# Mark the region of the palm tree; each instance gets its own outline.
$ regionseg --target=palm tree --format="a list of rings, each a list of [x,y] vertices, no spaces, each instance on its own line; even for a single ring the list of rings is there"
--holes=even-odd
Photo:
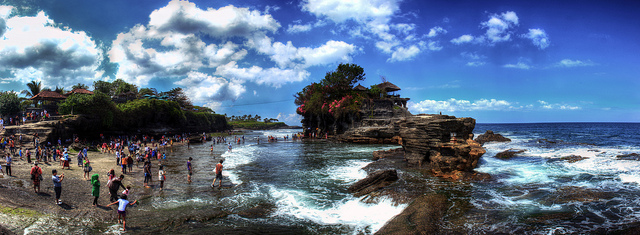
[[[41,82],[39,82],[31,81],[31,82],[26,84],[29,89],[21,91],[21,94],[23,94],[29,97],[32,97],[40,93],[42,90]],[[35,101],[35,105],[37,106],[37,101]]]
[[[64,94],[65,93],[65,89],[64,87],[60,87],[56,86],[56,89],[53,91],[61,94]]]

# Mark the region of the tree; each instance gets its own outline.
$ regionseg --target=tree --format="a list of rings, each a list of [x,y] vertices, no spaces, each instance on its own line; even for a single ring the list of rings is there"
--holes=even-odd
[[[56,89],[54,91],[60,94],[64,94],[65,93],[65,89],[64,87],[60,87],[56,86]]]
[[[102,93],[107,95],[112,96],[112,91],[111,93],[112,87],[111,83],[104,81],[95,81],[93,85],[94,85],[94,92],[97,93]]]
[[[3,91],[5,92],[0,92],[0,114],[4,115],[8,115],[18,113],[20,110],[20,99],[16,93],[12,91]]]
[[[190,100],[184,93],[183,89],[179,87],[175,88],[174,88],[169,91],[160,93],[160,95],[165,96],[167,96],[167,99],[173,101],[177,102],[183,108],[192,106],[192,104]]]
[[[152,95],[154,96],[158,94],[157,89],[155,88],[141,88],[138,93],[138,94],[142,96],[145,95]]]
[[[138,89],[135,85],[128,83],[121,79],[117,79],[112,83],[112,87],[113,95],[117,95],[128,92],[133,92],[137,94],[138,93]]]
[[[26,84],[28,88],[28,90],[25,90],[21,91],[21,94],[23,94],[29,97],[32,97],[40,93],[42,90],[41,82],[39,82],[31,81],[31,82]],[[35,104],[37,105],[37,100]]]
[[[77,84],[72,86],[72,89],[89,89],[89,87],[88,86],[84,84],[79,83]]]

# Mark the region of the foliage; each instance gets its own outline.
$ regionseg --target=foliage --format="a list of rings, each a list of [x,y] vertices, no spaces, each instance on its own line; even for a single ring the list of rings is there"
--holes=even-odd
[[[300,92],[295,95],[295,102],[298,106],[297,113],[304,116],[310,115],[321,116],[331,116],[337,119],[358,111],[363,99],[362,94],[353,90],[353,85],[365,78],[364,70],[359,65],[345,64],[340,64],[336,71],[328,72],[323,80],[319,83],[313,83],[307,86]]]
[[[63,94],[65,93],[65,89],[64,87],[60,87],[56,86],[55,90],[54,90],[56,93]]]
[[[371,97],[381,97],[381,95],[385,92],[376,85],[372,85],[368,92]]]
[[[16,93],[11,91],[3,91],[5,92],[0,92],[0,114],[4,115],[8,115],[17,113],[21,110],[20,107],[20,99]]]
[[[180,106],[181,107],[191,107],[192,105],[191,101],[189,99],[184,92],[182,88],[178,87],[170,90],[169,91],[160,93],[161,96],[167,96],[169,100],[177,102]]]
[[[251,121],[255,122],[260,121],[261,117],[262,116],[257,115],[253,116],[250,114],[248,115],[236,116],[232,115],[231,117],[227,117],[227,120],[230,121]]]
[[[138,93],[140,96],[147,95],[158,95],[157,89],[153,88],[141,88]]]
[[[88,88],[90,87],[85,84],[79,83],[77,84],[72,86],[72,89],[90,89]]]
[[[113,125],[115,116],[118,111],[115,105],[107,95],[102,93],[97,93],[93,94],[72,94],[63,102],[58,105],[58,112],[62,115],[73,113],[74,114],[80,114],[95,115],[101,118],[103,127],[109,128]]]
[[[38,82],[32,81],[26,84],[29,90],[25,90],[21,91],[21,94],[23,94],[29,97],[32,97],[38,94],[42,91],[42,87],[41,82]],[[37,106],[37,102],[36,100],[36,104]]]
[[[186,123],[185,115],[176,102],[151,99],[139,99],[116,105],[120,113],[118,118],[119,120],[119,125],[123,127],[143,127],[162,124],[173,126],[179,126]]]
[[[94,85],[94,92],[98,93],[102,93],[107,95],[109,96],[113,96],[128,92],[138,93],[138,89],[135,85],[128,83],[121,79],[117,79],[111,83],[110,82],[102,81],[95,81],[93,85]]]

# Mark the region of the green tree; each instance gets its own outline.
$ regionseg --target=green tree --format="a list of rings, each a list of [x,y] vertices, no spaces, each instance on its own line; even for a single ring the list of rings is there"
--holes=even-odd
[[[65,88],[63,87],[59,87],[57,85],[54,91],[60,94],[64,94],[65,92]]]
[[[80,83],[77,84],[72,86],[72,89],[89,89],[89,87],[87,85]]]
[[[94,90],[95,93],[100,93],[105,94],[109,96],[112,96],[112,84],[108,82],[104,81],[95,81],[94,84],[93,83],[95,89]]]
[[[41,82],[38,82],[32,81],[26,84],[28,88],[29,89],[21,91],[21,94],[23,94],[29,97],[32,97],[38,94],[42,91],[42,87]],[[37,100],[35,104],[36,106],[37,104]]]
[[[138,89],[135,85],[128,83],[121,79],[116,79],[112,84],[112,88],[113,94],[111,95],[116,95],[128,92],[133,92],[137,94],[138,93]]]
[[[147,95],[154,95],[154,96],[158,94],[157,89],[155,88],[141,88],[138,93],[140,96]]]
[[[17,113],[20,111],[20,99],[16,93],[12,91],[3,91],[5,92],[0,92],[0,114],[5,115],[9,115]]]
[[[160,95],[165,96],[167,96],[167,99],[173,101],[177,102],[180,106],[181,107],[186,108],[184,107],[189,107],[193,106],[189,98],[184,93],[183,89],[179,87],[175,88],[174,88],[169,91],[160,93]]]

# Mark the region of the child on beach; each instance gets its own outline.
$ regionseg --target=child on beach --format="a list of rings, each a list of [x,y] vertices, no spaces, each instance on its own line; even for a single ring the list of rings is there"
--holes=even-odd
[[[122,194],[125,195],[127,195],[128,196],[130,192],[131,186],[129,186],[131,185],[127,186],[125,190],[123,190]]]
[[[137,200],[131,203],[127,200],[127,195],[122,195],[121,198],[114,202],[106,206],[110,206],[113,205],[117,203],[118,203],[118,212],[117,210],[118,216],[118,223],[122,223],[123,227],[123,231],[126,231],[126,207],[129,205],[133,205],[137,203]]]

